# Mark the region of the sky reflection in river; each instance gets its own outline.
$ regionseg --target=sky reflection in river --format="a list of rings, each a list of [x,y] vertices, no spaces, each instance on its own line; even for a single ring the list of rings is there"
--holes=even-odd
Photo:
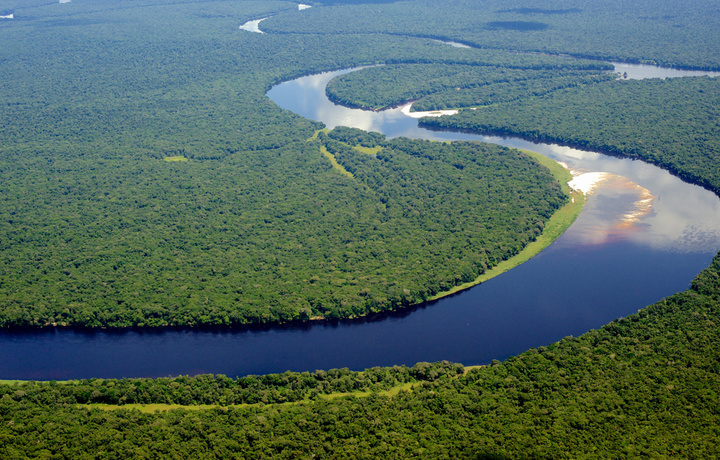
[[[322,121],[329,129],[340,125],[385,133],[390,138],[403,136],[407,137],[438,140],[478,140],[537,152],[563,163],[576,172],[608,172],[615,178],[599,184],[590,195],[582,214],[557,244],[567,245],[601,244],[611,241],[629,241],[661,250],[685,252],[708,252],[720,249],[720,199],[697,186],[688,184],[664,171],[643,162],[616,158],[553,144],[536,144],[519,139],[461,133],[430,131],[418,127],[416,119],[407,116],[398,108],[377,112],[352,109],[332,104],[325,95],[326,83],[334,77],[352,71],[344,70],[305,77],[276,86],[268,93],[269,97],[284,108],[311,119]],[[657,76],[657,72],[677,71],[637,65],[633,67],[642,73],[637,75],[630,72],[631,76],[640,78],[644,75]]]
[[[627,79],[634,79],[665,78],[673,78],[693,76],[705,76],[716,77],[720,76],[720,72],[714,71],[702,71],[684,70],[660,67],[651,65],[641,64],[635,64],[611,62],[615,67],[615,72],[620,74],[627,73]]]
[[[642,220],[653,211],[653,204],[655,197],[646,189],[624,177],[610,174],[606,174],[604,179],[586,196],[587,204],[584,211],[575,224],[572,231],[563,239],[562,244],[596,245],[625,240],[632,240],[640,233],[640,241],[646,240],[643,234],[646,226]]]
[[[445,359],[466,364],[483,364],[595,328],[686,288],[695,275],[708,265],[720,246],[717,225],[720,221],[719,198],[705,190],[691,186],[650,165],[552,145],[537,145],[517,140],[418,130],[417,121],[404,116],[397,110],[375,114],[336,107],[326,101],[309,100],[323,96],[327,77],[302,79],[302,84],[315,87],[321,94],[308,95],[285,83],[270,91],[270,97],[283,107],[335,126],[317,113],[342,113],[342,124],[387,132],[391,137],[403,135],[446,140],[483,140],[534,150],[561,161],[577,172],[607,172],[619,177],[599,184],[575,225],[537,257],[481,285],[449,297],[396,312],[352,320],[223,330],[179,329],[110,331],[79,331],[61,328],[45,331],[7,331],[0,334],[0,378],[64,379],[98,377],[144,377],[217,372],[231,376],[346,367],[357,370],[373,366],[387,366]],[[637,221],[628,222],[627,212],[635,212],[650,193],[652,208],[640,208]]]

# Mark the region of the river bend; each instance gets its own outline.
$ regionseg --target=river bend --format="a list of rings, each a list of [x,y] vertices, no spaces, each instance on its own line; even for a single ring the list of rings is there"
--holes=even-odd
[[[148,377],[219,372],[229,376],[348,367],[352,369],[441,360],[473,364],[486,363],[598,327],[688,287],[693,277],[708,265],[720,246],[720,199],[703,189],[683,182],[655,166],[556,145],[536,144],[516,139],[420,130],[415,119],[405,116],[399,108],[377,113],[337,107],[325,98],[324,86],[337,72],[305,77],[276,86],[267,95],[282,107],[330,126],[344,125],[382,132],[391,137],[403,136],[442,140],[479,140],[532,150],[564,163],[578,173],[598,173],[601,177],[576,223],[541,254],[526,263],[483,284],[444,299],[397,312],[355,320],[228,330],[173,330],[83,331],[64,329],[0,332],[0,379],[41,379]]]

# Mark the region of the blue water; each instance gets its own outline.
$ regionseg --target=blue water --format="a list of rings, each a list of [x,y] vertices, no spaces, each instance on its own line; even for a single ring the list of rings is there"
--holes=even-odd
[[[444,299],[398,312],[356,320],[228,330],[83,331],[67,330],[0,332],[0,379],[49,379],[147,377],[208,373],[232,376],[346,367],[353,369],[442,360],[473,364],[488,363],[598,327],[688,287],[691,281],[710,261],[720,247],[720,200],[710,192],[685,183],[659,169],[646,164],[552,145],[537,145],[518,140],[425,131],[396,110],[378,114],[328,106],[320,78],[327,82],[332,75],[309,77],[274,88],[269,96],[283,107],[332,126],[342,124],[380,131],[392,136],[404,135],[439,139],[480,139],[538,151],[581,171],[611,172],[616,178],[593,193],[575,224],[546,250],[528,262],[481,285]],[[626,214],[634,210],[643,190],[653,195],[652,209],[644,211],[636,221],[628,221]]]
[[[545,345],[569,335],[578,335],[636,311],[639,307],[688,287],[688,278],[708,264],[707,255],[697,254],[679,258],[676,254],[648,250],[626,242],[584,249],[556,244],[529,262],[478,287],[432,303],[393,314],[377,316],[355,321],[328,322],[239,331],[219,330],[100,331],[93,332],[58,329],[47,333],[27,332],[4,333],[0,335],[0,378],[55,380],[97,377],[154,377],[184,374],[217,373],[233,376],[347,367],[358,370],[378,365],[413,364],[420,361],[448,360],[470,364],[486,363],[494,359],[502,359],[540,345]]]

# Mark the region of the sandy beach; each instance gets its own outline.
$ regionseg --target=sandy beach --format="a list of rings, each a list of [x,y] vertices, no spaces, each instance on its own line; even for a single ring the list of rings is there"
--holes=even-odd
[[[402,106],[401,110],[404,115],[414,118],[431,117],[438,117],[446,115],[453,115],[458,113],[458,110],[444,110],[425,112],[410,112],[412,103]]]

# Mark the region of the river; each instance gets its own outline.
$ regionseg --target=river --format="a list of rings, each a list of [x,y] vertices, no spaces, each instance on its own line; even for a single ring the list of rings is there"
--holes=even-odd
[[[348,367],[353,369],[447,359],[466,364],[482,364],[596,328],[676,292],[686,289],[695,275],[708,265],[720,246],[720,199],[700,187],[687,184],[652,165],[559,146],[530,143],[522,140],[454,133],[432,132],[418,128],[417,121],[394,109],[377,113],[339,107],[327,101],[324,92],[326,82],[341,71],[305,77],[276,86],[267,95],[280,106],[333,127],[339,124],[382,132],[391,137],[402,136],[444,140],[480,140],[536,151],[567,164],[573,171],[605,173],[608,177],[595,188],[577,222],[545,251],[528,262],[481,285],[455,295],[402,311],[354,320],[227,330],[167,329],[163,330],[89,331],[56,328],[48,331],[17,331],[0,333],[0,379],[45,379],[149,377],[218,372],[229,376]]]

